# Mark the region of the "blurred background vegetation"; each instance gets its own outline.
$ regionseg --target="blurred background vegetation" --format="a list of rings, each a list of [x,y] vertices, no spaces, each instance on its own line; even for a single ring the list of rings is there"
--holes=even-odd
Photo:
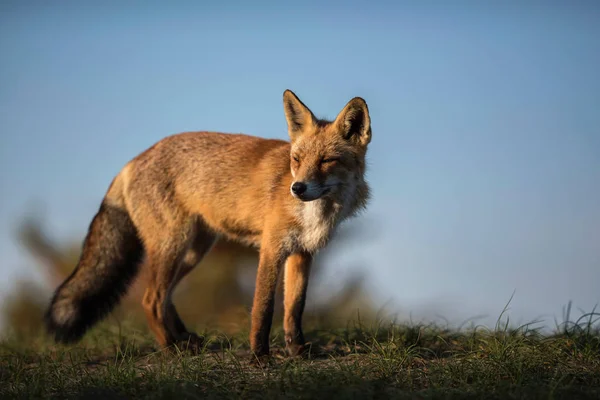
[[[228,241],[220,241],[191,274],[182,281],[174,295],[174,301],[182,318],[188,327],[198,330],[215,329],[231,335],[248,329],[258,255],[256,251]],[[32,217],[24,221],[17,231],[21,242],[26,250],[38,260],[36,266],[43,280],[23,279],[15,284],[2,305],[0,317],[3,321],[4,335],[38,335],[43,331],[42,318],[53,290],[75,269],[80,253],[83,237],[79,242],[59,243],[52,234],[44,229],[41,217]],[[364,321],[374,316],[376,311],[364,287],[364,275],[353,272],[324,286],[322,277],[325,266],[318,260],[325,258],[322,253],[335,252],[371,235],[359,224],[342,226],[335,238],[336,246],[327,248],[321,252],[312,269],[305,315],[305,321],[325,328],[343,326],[358,314]],[[145,285],[143,269],[121,302],[108,319],[118,323],[125,321],[142,330],[147,329],[141,303]],[[278,288],[274,325],[280,324],[282,313],[282,284]]]

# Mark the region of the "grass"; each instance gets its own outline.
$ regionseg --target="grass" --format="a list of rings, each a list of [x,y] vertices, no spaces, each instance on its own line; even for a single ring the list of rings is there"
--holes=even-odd
[[[553,399],[600,398],[600,332],[595,326],[597,313],[591,312],[578,321],[561,324],[554,334],[544,335],[530,325],[509,329],[508,321],[491,330],[479,327],[455,330],[433,325],[405,325],[392,323],[364,324],[356,321],[341,329],[314,329],[306,332],[307,339],[313,343],[307,359],[290,359],[283,356],[281,327],[273,329],[273,362],[265,369],[251,367],[245,331],[230,338],[216,332],[204,332],[208,339],[206,347],[200,354],[157,349],[148,333],[130,326],[117,326],[107,322],[94,329],[76,346],[57,346],[42,335],[26,338],[8,338],[0,344],[0,398],[60,398],[115,399],[138,397],[162,399],[233,398],[253,399],[278,398],[479,398],[490,399],[518,398]]]

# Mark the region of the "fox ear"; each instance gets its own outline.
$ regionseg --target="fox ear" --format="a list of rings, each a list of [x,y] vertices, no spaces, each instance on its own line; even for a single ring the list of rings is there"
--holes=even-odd
[[[371,141],[371,125],[368,107],[364,99],[359,97],[355,97],[347,103],[343,110],[339,114],[336,119],[335,123],[339,130],[346,140],[352,141],[360,145],[365,146]]]
[[[304,131],[315,124],[315,117],[309,108],[305,105],[300,100],[292,91],[288,89],[283,94],[284,111],[288,126],[288,132],[291,139],[293,141]]]

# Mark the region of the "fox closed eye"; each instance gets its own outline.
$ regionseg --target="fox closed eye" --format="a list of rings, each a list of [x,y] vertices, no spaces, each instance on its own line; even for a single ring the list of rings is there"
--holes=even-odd
[[[339,161],[339,158],[337,157],[332,157],[330,158],[326,158],[321,160],[321,164],[326,164],[335,162]]]

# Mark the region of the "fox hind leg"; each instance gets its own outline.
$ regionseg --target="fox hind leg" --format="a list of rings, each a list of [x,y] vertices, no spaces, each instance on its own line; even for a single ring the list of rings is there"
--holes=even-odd
[[[207,229],[199,229],[191,219],[189,223],[175,224],[163,228],[161,233],[155,232],[144,239],[146,246],[146,257],[144,269],[148,272],[148,283],[142,302],[149,325],[160,345],[169,346],[182,341],[195,340],[195,337],[188,333],[172,302],[172,293],[179,281],[196,266],[202,257],[210,248],[214,242],[215,238]]]
[[[196,230],[196,235],[181,264],[178,269],[177,274],[170,290],[172,292],[182,279],[192,271],[200,262],[213,246],[217,239],[215,234],[203,224],[199,223]],[[198,348],[203,344],[203,340],[196,334],[188,330],[178,314],[175,306],[169,297],[169,302],[167,305],[167,318],[172,320],[172,326],[174,330],[174,335],[183,346],[194,346]]]

